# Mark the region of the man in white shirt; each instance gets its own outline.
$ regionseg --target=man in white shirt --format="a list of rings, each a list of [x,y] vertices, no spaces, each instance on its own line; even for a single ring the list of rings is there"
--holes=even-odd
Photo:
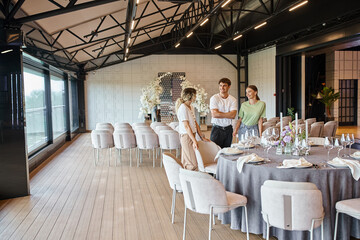
[[[233,130],[232,125],[232,121],[236,116],[238,107],[236,98],[235,98],[228,93],[231,85],[231,81],[227,78],[222,78],[219,82],[219,89],[220,93],[213,95],[210,99],[210,107],[212,118],[211,122],[213,125],[210,137],[210,139],[222,148],[226,147],[230,147],[232,142],[232,134]]]

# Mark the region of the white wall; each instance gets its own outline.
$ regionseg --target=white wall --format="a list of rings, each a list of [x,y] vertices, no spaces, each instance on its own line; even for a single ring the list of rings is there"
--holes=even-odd
[[[276,47],[272,47],[249,55],[248,60],[248,84],[257,86],[260,99],[266,103],[266,118],[276,117],[276,98],[274,95],[276,92],[276,64]]]
[[[137,117],[139,114],[141,89],[151,80],[157,76],[158,72],[185,72],[188,80],[195,84],[199,84],[204,87],[208,94],[207,104],[212,95],[218,92],[218,82],[220,78],[227,77],[233,82],[230,90],[230,94],[237,98],[237,74],[236,70],[232,65],[222,58],[216,55],[152,55],[147,57],[104,68],[88,74],[85,84],[86,100],[86,105],[87,129],[94,129],[97,122],[109,122],[113,123],[118,122],[139,122],[144,120]],[[236,64],[236,55],[229,55],[228,58]],[[205,121],[210,122],[210,114]]]

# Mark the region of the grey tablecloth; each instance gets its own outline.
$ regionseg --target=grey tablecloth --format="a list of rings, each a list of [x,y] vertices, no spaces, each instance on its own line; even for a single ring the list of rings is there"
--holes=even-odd
[[[324,227],[324,239],[333,239],[335,216],[336,214],[335,205],[337,201],[354,198],[360,198],[360,181],[354,180],[349,169],[335,169],[328,166],[318,168],[296,169],[280,169],[276,168],[283,159],[298,158],[294,156],[280,155],[275,155],[275,149],[271,149],[269,156],[272,162],[261,165],[245,164],[241,173],[238,172],[236,165],[236,159],[240,156],[220,156],[218,162],[217,173],[216,177],[223,183],[227,191],[238,193],[247,197],[248,201],[247,208],[248,206],[249,232],[257,234],[262,234],[265,239],[266,225],[262,218],[261,211],[261,201],[260,188],[264,181],[269,179],[274,180],[304,182],[312,182],[321,190],[323,198],[323,204],[325,212]],[[339,214],[338,239],[350,239],[350,235],[360,239],[360,221],[343,214]],[[245,222],[241,207],[226,213],[218,216],[223,224],[230,224],[231,229],[240,229],[245,233]],[[309,232],[305,231],[288,231],[275,228],[271,228],[270,235],[275,236],[280,240],[298,240],[309,239]],[[310,163],[319,164],[327,160],[327,151],[322,147],[313,147],[311,150],[311,155],[306,158]],[[266,156],[262,148],[258,147],[248,152],[252,153],[254,152],[261,156]],[[314,239],[320,239],[320,228],[314,230]],[[334,158],[336,150],[332,150],[333,154],[330,154],[330,159]]]

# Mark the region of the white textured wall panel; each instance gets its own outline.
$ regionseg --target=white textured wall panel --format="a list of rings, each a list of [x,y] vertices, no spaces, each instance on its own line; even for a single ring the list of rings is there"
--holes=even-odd
[[[266,103],[266,117],[268,118],[275,117],[276,113],[276,97],[273,95],[276,91],[276,58],[276,47],[272,47],[249,55],[248,60],[248,78],[249,76],[248,85],[256,85],[258,89],[258,94],[261,100]]]
[[[86,83],[86,103],[87,129],[94,129],[97,122],[108,122],[112,123],[119,122],[128,122],[130,123],[143,121],[143,119],[138,118],[140,102],[141,89],[157,76],[158,72],[185,72],[188,80],[195,84],[199,84],[204,87],[208,94],[207,104],[212,95],[218,92],[218,82],[220,78],[227,77],[232,81],[232,86],[230,90],[230,94],[237,98],[237,76],[236,69],[224,59],[216,55],[153,55],[151,56],[104,68],[88,74]],[[227,57],[236,65],[236,55],[228,55]],[[207,118],[207,123],[210,123],[210,114]]]

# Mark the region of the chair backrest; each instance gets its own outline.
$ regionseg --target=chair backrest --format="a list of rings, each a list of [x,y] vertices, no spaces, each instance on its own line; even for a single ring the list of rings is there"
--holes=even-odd
[[[150,125],[150,126],[155,132],[156,127],[158,126],[162,126],[167,125],[163,122],[152,122]]]
[[[175,156],[169,153],[163,153],[163,162],[165,170],[169,183],[170,187],[173,189],[179,190],[181,191],[182,190],[179,176],[180,169],[183,168],[180,160],[175,157]]]
[[[114,125],[114,129],[117,130],[118,129],[125,128],[132,129],[132,126],[128,123],[115,123]]]
[[[134,133],[135,132],[139,130],[143,130],[146,129],[154,131],[153,130],[153,129],[147,125],[136,125],[138,126],[133,126]]]
[[[140,131],[135,133],[136,137],[136,142],[139,149],[151,149],[159,147],[159,142],[157,134],[152,131],[153,132],[148,132]]]
[[[96,126],[95,130],[107,130],[111,132],[111,134],[114,130],[114,128],[111,123],[97,123]]]
[[[198,147],[200,147],[196,150],[195,151],[196,158],[198,165],[198,167],[200,171],[205,171],[205,165],[209,164],[207,163],[212,163],[216,162],[214,159],[216,155],[221,148],[215,143],[214,142],[198,141]]]
[[[221,183],[208,174],[200,172],[181,169],[179,175],[184,196],[185,206],[192,211],[204,214],[210,214],[210,205],[219,205],[224,206],[228,205],[225,188]],[[218,213],[229,211],[226,207],[213,212]]]
[[[132,126],[133,128],[137,126],[149,126],[147,123],[143,122],[139,122],[135,123],[132,123]]]
[[[322,218],[324,212],[322,204],[322,195],[320,190],[318,190],[315,184],[306,182],[288,182],[268,180],[264,182],[261,188],[261,202],[263,217],[264,221],[269,221],[270,225],[283,229],[290,230],[297,230],[302,231],[311,229],[312,219]],[[314,228],[318,227],[321,223],[321,221],[315,221]]]
[[[266,120],[268,121],[266,122],[274,122],[275,124],[280,121],[280,118],[278,117],[274,117]]]
[[[313,137],[321,137],[323,134],[324,127],[324,123],[322,122],[316,122],[311,124],[310,135],[308,136]]]
[[[94,148],[109,148],[114,147],[114,143],[112,134],[110,131],[106,130],[93,130],[91,133],[91,138],[92,144]]]
[[[126,128],[120,127],[122,128],[115,128],[115,131],[127,132],[134,133],[133,129],[131,128]]]
[[[179,124],[179,122],[172,122],[168,124],[172,129],[175,129]]]
[[[289,124],[292,120],[292,117],[290,116],[287,116],[283,117],[283,126],[285,126]]]
[[[314,145],[324,145],[325,139],[326,138],[320,137],[309,137],[309,139],[308,137],[309,141],[313,142]]]
[[[163,149],[177,149],[181,147],[179,133],[173,130],[161,130],[159,134],[158,133],[159,138],[160,148]]]
[[[159,135],[160,133],[160,131],[165,130],[174,130],[172,128],[166,125],[159,125],[158,127],[157,125],[154,131]]]
[[[303,124],[305,124],[305,121],[302,119],[298,119],[298,125]],[[296,120],[293,120],[292,123],[293,126],[297,125],[296,124]]]
[[[336,131],[338,126],[338,122],[336,121],[329,121],[324,124],[323,136],[326,137],[335,137]]]
[[[272,127],[277,126],[278,123],[280,128],[280,124],[279,123],[271,122],[266,122],[264,123],[263,124],[263,131],[264,131],[269,128]]]
[[[309,118],[304,121],[309,123],[307,124],[311,126],[314,122],[315,123],[316,122],[316,118]]]
[[[115,130],[113,134],[115,148],[120,149],[124,149],[135,148],[136,146],[136,141],[135,134],[132,132],[127,131]]]

